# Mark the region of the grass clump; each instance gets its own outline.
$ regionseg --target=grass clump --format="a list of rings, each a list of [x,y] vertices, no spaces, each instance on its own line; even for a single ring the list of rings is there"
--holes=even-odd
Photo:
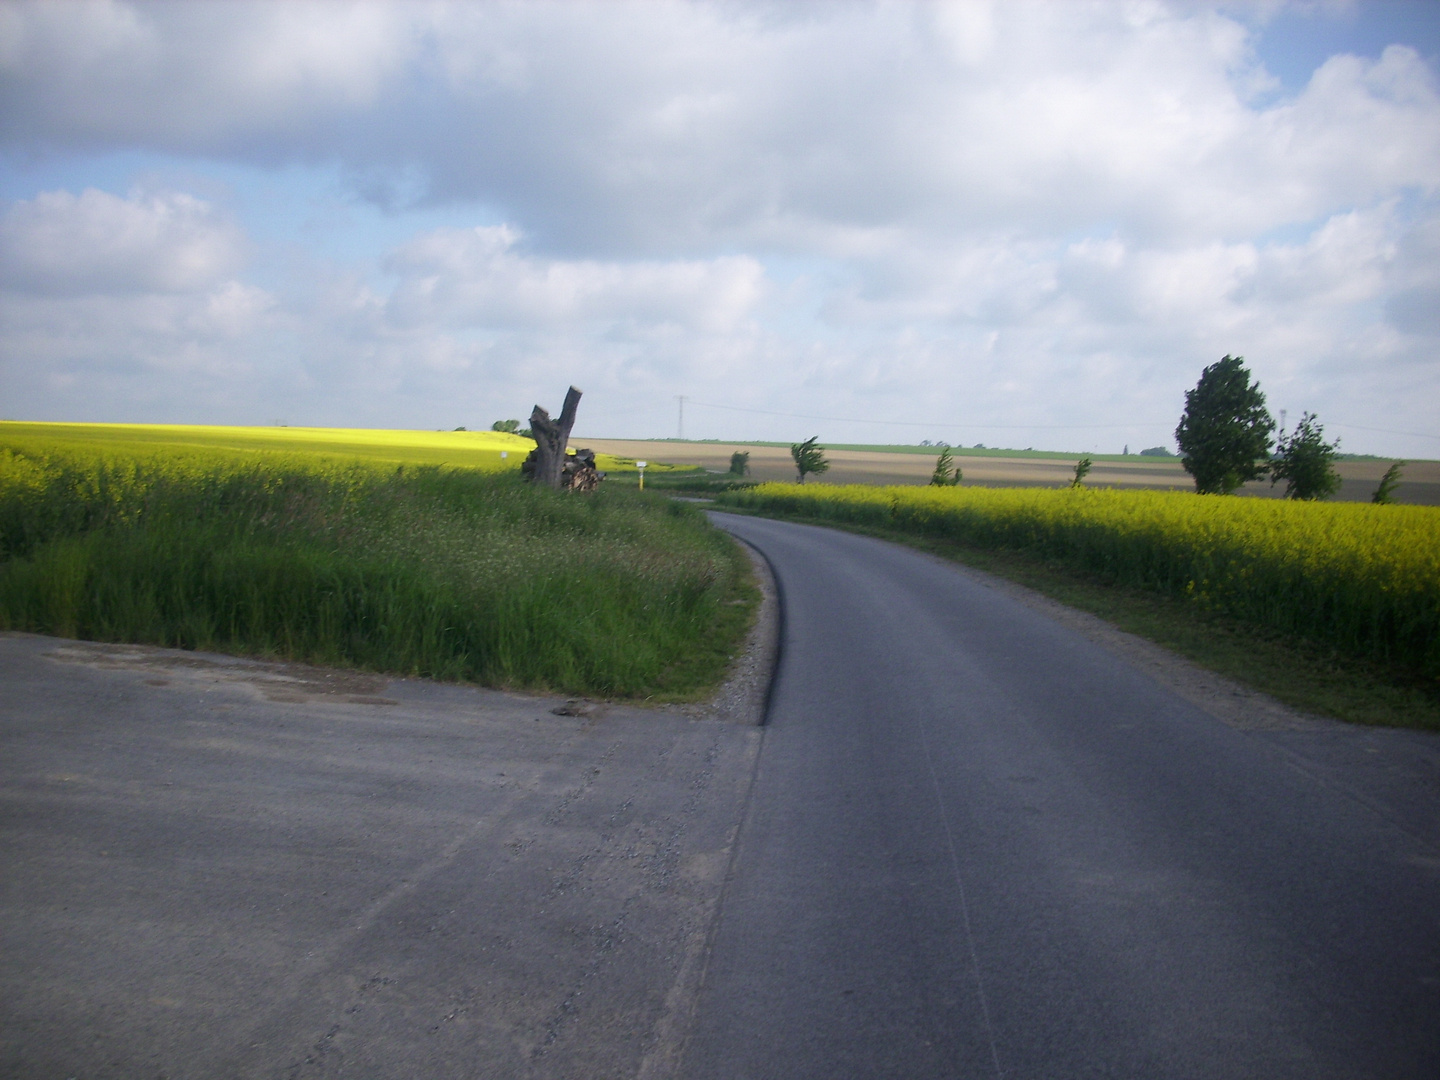
[[[756,598],[745,557],[692,507],[619,489],[581,498],[531,486],[510,473],[404,465],[316,455],[247,454],[175,447],[133,453],[31,439],[0,446],[0,628],[101,640],[137,642],[295,659],[499,686],[617,697],[690,698],[719,680],[748,624]]]

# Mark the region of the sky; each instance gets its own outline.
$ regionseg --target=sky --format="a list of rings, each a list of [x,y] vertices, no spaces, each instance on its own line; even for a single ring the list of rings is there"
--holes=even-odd
[[[1440,0],[1217,3],[1111,2],[785,3],[145,3],[55,1],[0,4],[0,419],[451,429],[558,409],[570,383],[584,390],[577,435],[958,444],[1113,453],[1166,445],[1202,368],[1227,354],[1244,355],[1278,421],[1313,411],[1344,452],[1440,459]]]

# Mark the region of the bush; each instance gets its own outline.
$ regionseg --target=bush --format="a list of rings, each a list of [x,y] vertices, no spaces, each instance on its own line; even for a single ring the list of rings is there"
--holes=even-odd
[[[960,484],[963,478],[963,473],[961,467],[954,463],[952,451],[949,446],[944,446],[937,460],[929,483],[934,486],[955,486]]]
[[[1326,499],[1340,487],[1341,479],[1335,466],[1338,455],[1338,442],[1330,444],[1323,441],[1323,429],[1314,415],[1306,412],[1294,431],[1288,436],[1282,436],[1277,448],[1277,457],[1271,467],[1272,485],[1281,480],[1287,481],[1286,498],[1305,500]]]

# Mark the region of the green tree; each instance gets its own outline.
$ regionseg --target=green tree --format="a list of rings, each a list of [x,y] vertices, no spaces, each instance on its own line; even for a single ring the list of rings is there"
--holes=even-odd
[[[510,433],[514,434],[519,432],[520,426],[520,421],[515,419],[495,421],[492,425],[491,431]]]
[[[961,483],[963,474],[959,465],[954,464],[952,452],[950,446],[944,446],[937,459],[930,483],[935,486],[955,486]]]
[[[1175,433],[1184,468],[1194,477],[1197,493],[1230,493],[1247,481],[1265,476],[1275,423],[1265,407],[1265,398],[1257,382],[1252,383],[1242,357],[1227,356],[1204,369],[1195,388],[1186,392],[1186,407]]]
[[[1085,455],[1077,461],[1075,468],[1074,475],[1070,486],[1073,488],[1078,488],[1082,486],[1085,477],[1091,470],[1093,466],[1093,458],[1089,455]]]
[[[804,484],[807,473],[820,474],[828,470],[829,465],[824,456],[824,448],[817,446],[818,435],[798,444],[792,444],[791,451],[799,476],[799,483]]]
[[[1403,461],[1397,461],[1391,465],[1383,476],[1371,500],[1375,504],[1389,504],[1393,502],[1393,493],[1400,481],[1402,467],[1407,463]]]
[[[737,451],[732,453],[730,461],[729,473],[738,476],[742,476],[749,473],[749,462],[750,452]]]
[[[1276,458],[1271,466],[1272,486],[1281,480],[1287,482],[1286,497],[1303,500],[1323,500],[1337,491],[1342,481],[1334,465],[1338,455],[1339,440],[1330,445],[1323,440],[1323,429],[1314,414],[1306,412],[1289,436],[1282,434],[1278,443]]]

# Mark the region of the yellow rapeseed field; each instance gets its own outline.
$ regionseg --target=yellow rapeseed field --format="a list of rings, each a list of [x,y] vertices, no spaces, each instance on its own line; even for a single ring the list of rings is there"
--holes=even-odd
[[[1086,489],[891,487],[776,484],[724,495],[721,501],[741,506],[885,527],[985,547],[1029,550],[1104,574],[1116,581],[1179,594],[1205,606],[1269,626],[1333,643],[1349,651],[1440,675],[1440,508],[1205,496],[1180,492]]]
[[[437,466],[485,471],[517,470],[535,444],[531,439],[502,432],[136,424],[60,423],[0,421],[0,455],[4,455],[0,484],[14,485],[35,462],[68,463],[83,470],[99,470],[113,478],[121,475],[176,478],[200,472],[225,474],[263,460],[268,469],[297,470],[334,476],[356,470],[393,469],[396,465]],[[634,461],[598,453],[597,466],[606,472],[635,472]],[[675,468],[655,463],[652,472]],[[30,460],[31,466],[19,464],[20,456]]]
[[[107,424],[0,422],[0,446],[24,447],[35,452],[87,452],[160,461],[162,457],[222,451],[232,459],[257,455],[291,454],[304,457],[494,469],[517,468],[534,444],[532,440],[501,432],[442,432],[397,430],[137,424]]]
[[[588,496],[572,496],[522,482],[515,474],[533,442],[500,433],[445,433],[0,423],[0,629],[238,652],[506,685],[628,696],[693,694],[718,679],[749,619],[744,557],[695,510],[611,484]]]

